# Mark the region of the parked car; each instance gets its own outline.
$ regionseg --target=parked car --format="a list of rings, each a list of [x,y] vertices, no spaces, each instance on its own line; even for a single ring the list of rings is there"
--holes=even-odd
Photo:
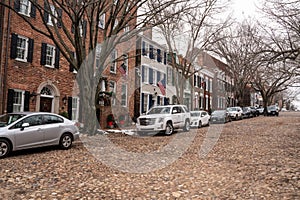
[[[278,106],[274,105],[270,105],[272,106],[268,106],[267,109],[267,115],[270,116],[270,115],[275,116],[279,116],[279,110]]]
[[[206,125],[209,126],[210,115],[205,111],[192,111],[190,112],[191,116],[191,127],[195,127],[199,128]]]
[[[228,110],[216,110],[212,112],[210,119],[210,123],[226,123],[231,121],[231,118],[228,112],[226,111]]]
[[[231,118],[236,120],[243,119],[243,112],[241,107],[237,106],[238,107],[228,107],[227,110]]]
[[[264,107],[261,107],[257,108],[257,110],[259,113],[259,115],[263,115],[264,113]]]
[[[168,105],[166,106],[156,106],[151,108],[146,114],[139,117],[138,117],[136,126],[138,134],[153,133],[155,134],[159,132],[163,132],[167,135],[169,135],[173,134],[175,129],[182,129],[185,131],[189,131],[190,129],[190,122],[191,118],[190,113],[188,109],[185,105]]]
[[[12,151],[45,146],[55,145],[59,145],[63,149],[69,149],[71,146],[73,141],[79,139],[79,131],[74,122],[71,121],[59,115],[53,113],[39,112],[21,112],[17,113],[12,113],[0,116],[0,159],[6,156]]]
[[[261,115],[260,114],[259,110],[254,106],[250,106],[251,111],[254,117]]]
[[[251,107],[244,107],[242,108],[243,112],[243,118],[248,118],[253,117],[253,114],[250,108]]]

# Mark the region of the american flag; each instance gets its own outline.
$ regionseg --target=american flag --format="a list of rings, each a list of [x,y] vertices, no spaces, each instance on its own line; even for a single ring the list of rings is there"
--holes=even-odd
[[[163,96],[164,95],[166,94],[164,83],[163,85],[164,79],[160,81],[157,83],[157,85],[159,88]]]
[[[121,74],[125,77],[126,77],[126,69],[125,71],[126,67],[124,63],[118,68]]]

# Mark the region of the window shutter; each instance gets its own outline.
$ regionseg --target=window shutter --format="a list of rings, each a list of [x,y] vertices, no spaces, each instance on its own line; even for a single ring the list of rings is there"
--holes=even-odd
[[[74,71],[74,68],[70,62],[69,67],[69,71],[72,72]],[[75,55],[75,52],[71,52],[73,59]]]
[[[154,58],[154,54],[153,50],[154,50],[152,45],[149,46],[149,52],[150,50],[149,55],[150,59],[153,59]]]
[[[157,105],[160,105],[160,96],[157,96]]]
[[[144,40],[142,43],[142,55],[145,56],[146,54],[146,48],[145,50],[146,44]]]
[[[48,12],[52,12],[50,10],[49,4],[48,6],[47,1],[45,1],[44,4],[44,20],[47,24],[49,17],[49,16]]]
[[[57,8],[56,11],[58,16],[57,19],[57,27],[60,28],[62,27],[62,9],[61,8]]]
[[[84,20],[82,25],[83,31],[83,37],[86,38],[87,30],[87,22],[88,21]]]
[[[198,86],[200,89],[201,85],[201,77],[199,76],[197,76],[198,80]]]
[[[160,77],[160,73],[161,72],[157,71],[157,82],[159,82],[161,78]]]
[[[42,43],[41,56],[40,64],[43,65],[47,64],[46,63],[46,56],[47,44],[46,43]]]
[[[144,107],[144,93],[142,93],[141,96],[141,112],[144,113],[145,112]]]
[[[32,63],[33,57],[34,42],[34,40],[29,38],[28,43],[28,49],[27,62],[28,62]]]
[[[68,117],[71,121],[72,119],[72,97],[68,97],[68,109],[67,107]]]
[[[196,84],[197,77],[194,73],[194,86],[198,86]]]
[[[153,105],[153,101],[152,103],[153,97],[150,93],[149,98],[149,105],[148,109],[150,109]]]
[[[29,91],[25,91],[24,107],[24,111],[29,111],[30,99],[30,92]]]
[[[161,50],[159,49],[157,49],[157,60],[158,62],[162,62],[161,55]]]
[[[153,84],[153,69],[151,68],[149,68],[149,83],[152,84]]]
[[[167,54],[168,53],[164,52],[164,63],[166,66],[167,62]]]
[[[9,113],[13,112],[13,105],[14,91],[13,89],[8,89],[7,104],[7,113]]]
[[[166,88],[166,82],[167,84],[166,78],[166,74],[163,74],[163,78],[164,76],[162,83],[165,88]]]
[[[142,82],[146,81],[145,80],[145,66],[142,66]]]
[[[36,3],[36,0],[35,0],[31,2],[31,9],[30,16],[33,18],[37,17],[36,16],[36,8],[34,4],[32,3]]]
[[[14,3],[14,10],[18,12],[20,11],[20,0],[15,0]]]
[[[55,47],[55,60],[54,67],[57,69],[59,69],[60,53],[60,49],[59,51],[58,47]]]
[[[17,56],[17,45],[18,35],[13,33],[11,37],[11,48],[10,57],[11,59],[15,59]]]

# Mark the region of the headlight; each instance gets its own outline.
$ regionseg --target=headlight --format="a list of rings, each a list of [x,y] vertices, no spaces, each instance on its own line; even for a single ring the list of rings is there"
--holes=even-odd
[[[164,120],[164,118],[158,118],[158,123],[162,123]]]

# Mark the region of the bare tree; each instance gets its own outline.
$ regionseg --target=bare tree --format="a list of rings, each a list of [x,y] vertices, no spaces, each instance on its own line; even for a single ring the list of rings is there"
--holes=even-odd
[[[172,17],[174,12],[168,13],[159,20],[156,20],[153,24],[153,18],[170,6],[180,3],[183,0],[171,0],[173,1],[163,0],[158,2],[146,0],[107,0],[103,1],[97,0],[29,0],[36,13],[36,18],[41,20],[42,27],[34,25],[36,22],[19,13],[20,1],[1,1],[0,4],[11,10],[20,17],[36,32],[52,40],[61,53],[74,69],[78,70],[77,81],[81,82],[79,84],[82,120],[85,126],[86,132],[92,134],[96,131],[97,122],[93,120],[89,120],[91,116],[95,116],[95,105],[96,97],[99,91],[97,91],[98,85],[103,72],[109,62],[110,54],[117,45],[130,40],[146,28],[144,25],[151,22],[153,26],[164,22],[168,17]],[[96,65],[95,61],[95,55],[100,52],[99,59]],[[97,52],[96,49],[100,46],[102,51]],[[129,31],[122,31],[129,26]],[[105,15],[104,21],[101,21],[104,15]],[[52,23],[49,26],[49,18]]]
[[[214,35],[219,33],[223,28],[227,26],[227,21],[218,19],[216,16],[226,8],[226,3],[221,3],[217,0],[205,0],[203,1],[188,1],[192,3],[187,11],[185,10],[172,18],[168,18],[166,22],[157,26],[158,32],[162,35],[164,40],[166,43],[169,53],[169,63],[178,76],[175,76],[176,95],[179,103],[183,103],[184,95],[184,90],[187,81],[190,81],[193,75],[201,69],[195,69],[195,65],[200,54],[210,44],[215,42]],[[173,6],[168,8],[154,18],[159,21],[163,15],[177,9]]]

